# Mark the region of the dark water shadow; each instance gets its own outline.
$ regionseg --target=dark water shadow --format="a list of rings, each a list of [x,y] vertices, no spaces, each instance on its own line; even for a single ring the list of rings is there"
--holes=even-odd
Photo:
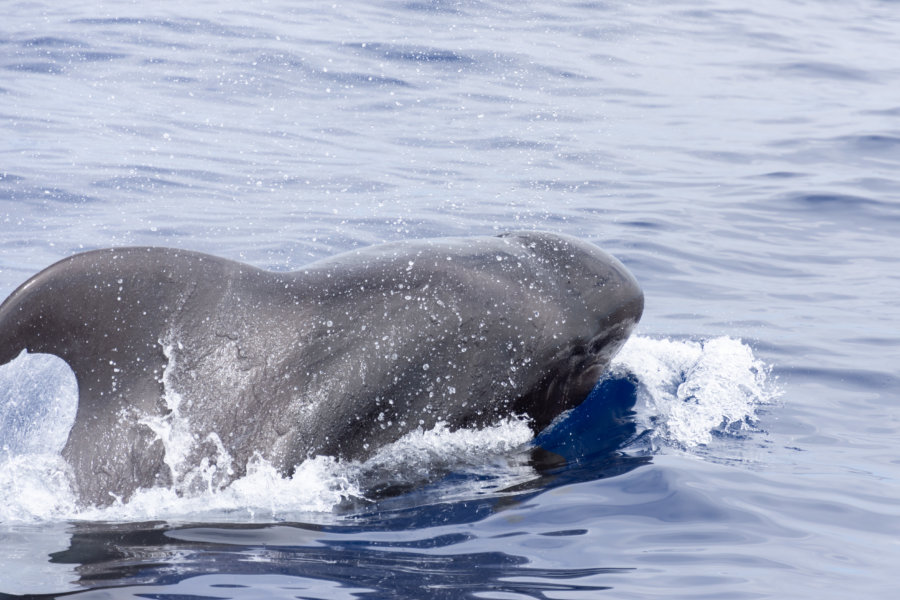
[[[353,525],[368,530],[404,530],[427,527],[437,523],[446,525],[474,522],[507,508],[520,505],[533,496],[561,486],[614,477],[651,462],[649,444],[644,443],[647,432],[638,430],[633,409],[637,398],[638,379],[628,373],[613,373],[602,379],[583,403],[569,412],[536,437],[530,447],[522,450],[519,456],[513,458],[530,465],[534,470],[533,478],[492,494],[448,501],[440,500],[443,491],[478,475],[450,472],[427,484],[398,481],[387,474],[370,473],[371,483],[366,487],[373,490],[366,500],[350,499],[338,509]]]

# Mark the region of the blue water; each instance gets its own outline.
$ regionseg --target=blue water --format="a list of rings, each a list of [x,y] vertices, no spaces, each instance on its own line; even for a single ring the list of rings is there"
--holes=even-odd
[[[241,3],[237,2],[129,3],[80,1],[63,3],[7,1],[0,31],[0,297],[49,264],[78,250],[124,244],[168,245],[204,251],[272,269],[291,269],[341,251],[387,240],[539,228],[590,239],[621,259],[643,284],[645,315],[617,369],[586,403],[540,440],[570,462],[534,471],[515,423],[488,432],[420,438],[374,465],[312,464],[304,482],[260,475],[244,488],[194,499],[159,496],[92,514],[73,508],[56,456],[72,417],[75,384],[65,366],[39,357],[21,357],[0,370],[0,594],[162,598],[890,598],[897,592],[900,555],[900,307],[900,4],[884,1],[801,3],[777,0],[738,5],[724,0],[614,3],[444,2]]]

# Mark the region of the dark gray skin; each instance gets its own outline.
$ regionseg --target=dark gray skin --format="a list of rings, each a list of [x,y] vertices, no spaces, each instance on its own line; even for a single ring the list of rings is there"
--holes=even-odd
[[[248,460],[256,453],[288,476],[303,459],[320,454],[360,460],[418,427],[428,430],[443,420],[451,429],[485,426],[513,414],[527,415],[535,432],[584,399],[641,317],[644,295],[624,265],[595,246],[567,236],[525,231],[495,237],[451,238],[392,243],[346,253],[289,273],[278,273],[195,252],[152,247],[107,249],[78,254],[52,265],[23,284],[0,307],[0,365],[14,359],[23,350],[58,355],[74,369],[79,389],[78,413],[62,454],[72,467],[74,483],[83,504],[105,505],[147,487],[185,483],[187,468],[205,460],[218,466],[211,485],[221,486],[245,473]],[[186,423],[195,439],[181,465],[168,466],[163,442],[147,422]]]

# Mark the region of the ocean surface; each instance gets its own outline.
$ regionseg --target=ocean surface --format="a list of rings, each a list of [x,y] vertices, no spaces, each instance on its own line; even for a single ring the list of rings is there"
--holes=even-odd
[[[291,270],[342,251],[390,240],[542,229],[592,240],[628,265],[647,296],[643,320],[607,376],[584,403],[537,439],[514,417],[483,430],[416,431],[364,464],[312,458],[287,479],[262,463],[227,489],[187,495],[156,489],[101,510],[76,507],[59,453],[73,419],[78,391],[71,371],[60,359],[26,353],[0,369],[0,597],[155,598],[438,598],[541,599],[610,598],[894,598],[900,579],[900,3],[889,1],[495,2],[491,1],[169,2],[5,1],[0,26],[0,298],[45,266],[81,250],[120,245],[164,245],[198,250],[275,270]],[[535,444],[567,457],[567,466],[538,471],[524,458]],[[385,482],[395,493],[372,493]]]

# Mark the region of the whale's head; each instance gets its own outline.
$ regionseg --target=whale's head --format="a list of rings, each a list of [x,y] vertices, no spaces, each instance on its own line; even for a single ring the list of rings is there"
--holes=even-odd
[[[600,379],[641,318],[644,305],[643,293],[635,278],[620,261],[592,244],[572,237],[542,232],[514,232],[500,236],[508,242],[521,245],[540,266],[540,281],[535,284],[539,289],[533,294],[523,295],[530,304],[521,310],[532,311],[540,326],[530,342],[535,364],[544,366],[536,383],[515,401],[516,410],[530,415],[535,431],[543,429],[558,415],[583,401]]]

